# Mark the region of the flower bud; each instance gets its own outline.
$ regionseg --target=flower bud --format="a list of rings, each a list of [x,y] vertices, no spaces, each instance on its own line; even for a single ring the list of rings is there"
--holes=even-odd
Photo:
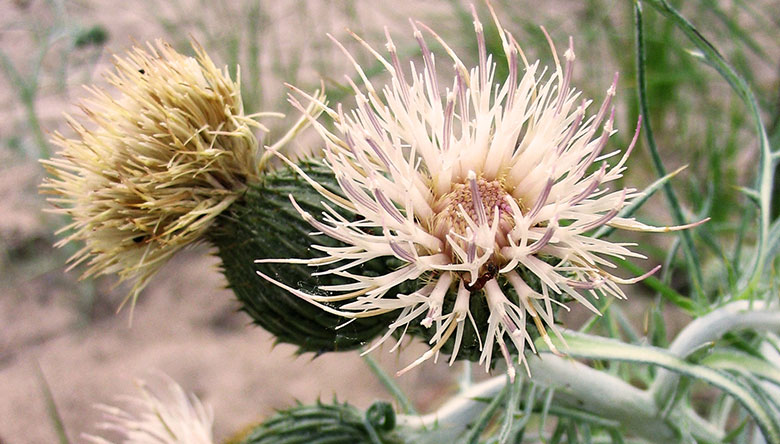
[[[378,402],[371,406],[365,415],[355,408],[347,404],[325,404],[319,401],[313,405],[300,405],[278,413],[260,425],[243,440],[241,444],[273,444],[283,442],[287,444],[341,443],[360,444],[400,444],[405,442],[399,430],[395,430],[395,415],[390,404]]]
[[[332,275],[315,276],[318,267],[301,264],[254,263],[256,259],[314,257],[319,253],[310,247],[314,239],[310,234],[313,228],[299,215],[288,197],[293,194],[300,207],[318,213],[322,211],[321,196],[289,167],[264,174],[261,182],[248,188],[241,198],[217,218],[216,224],[209,230],[208,239],[218,248],[218,255],[222,261],[222,270],[245,312],[258,324],[276,336],[277,341],[297,345],[300,352],[321,352],[350,350],[364,345],[386,330],[392,318],[387,316],[359,319],[349,322],[342,318],[291,294],[257,275],[258,270],[294,287],[311,289],[341,283],[344,279]],[[337,186],[331,172],[321,164],[304,160],[298,164],[301,169],[330,188]],[[365,263],[365,270],[380,273],[386,268],[383,263]],[[343,246],[336,240],[319,238],[330,248],[338,248]],[[339,300],[323,303],[336,311],[341,304]]]

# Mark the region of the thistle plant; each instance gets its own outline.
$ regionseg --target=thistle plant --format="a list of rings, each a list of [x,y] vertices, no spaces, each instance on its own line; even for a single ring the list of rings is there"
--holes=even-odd
[[[398,38],[385,31],[384,52],[367,37],[352,36],[373,57],[385,80],[334,38],[356,74],[347,81],[355,100],[291,85],[289,100],[298,122],[274,144],[261,147],[256,132],[268,130],[255,119],[277,113],[244,114],[238,80],[232,80],[196,45],[196,59],[183,56],[161,42],[117,58],[116,73],[108,76],[119,96],[95,89],[83,108],[94,129],[68,118],[76,137],[53,136],[63,151],[45,164],[52,176],[43,186],[58,210],[73,219],[63,242],[84,242],[72,261],[87,264],[86,275],[115,274],[134,281],[133,300],[172,254],[196,242],[210,243],[221,262],[221,270],[244,311],[279,341],[294,344],[300,353],[360,352],[398,404],[378,401],[365,410],[337,401],[294,405],[249,426],[230,443],[314,443],[727,442],[780,444],[780,314],[772,269],[780,240],[780,224],[772,218],[775,154],[753,91],[700,31],[666,0],[632,2],[636,79],[594,79],[603,95],[595,102],[576,88],[578,66],[597,63],[596,54],[575,51],[574,37],[559,49],[545,28],[534,28],[551,63],[534,60],[504,8],[466,11],[476,45],[472,56],[434,27],[411,19],[412,36]],[[759,147],[754,187],[744,191],[757,210],[744,212],[738,236],[717,236],[734,222],[708,218],[708,207],[688,206],[674,192],[675,172],[667,175],[653,130],[655,119],[648,106],[644,8],[649,5],[671,27],[680,30],[699,57],[725,79],[750,111]],[[117,433],[125,443],[213,443],[211,409],[171,382],[166,392],[143,390],[138,412],[103,405],[105,430]],[[433,412],[420,415],[395,383],[406,371],[446,354],[452,373],[456,360],[465,360],[459,391]],[[428,347],[394,376],[385,374],[367,353],[377,350],[398,351],[414,340]],[[642,299],[640,287],[658,292],[643,330],[633,326],[618,299]],[[645,256],[658,256],[658,248],[627,232],[677,232],[664,267],[645,265]],[[662,189],[670,206],[670,227],[636,212]],[[297,158],[288,145],[308,126],[318,138],[314,156]],[[659,178],[645,187],[634,155],[645,144]],[[668,344],[664,316],[675,309],[692,318]],[[702,267],[718,268],[702,244],[722,258],[725,287],[704,281]],[[623,92],[639,110],[628,131],[617,131]],[[586,312],[590,317],[575,330],[562,322],[561,309]],[[497,374],[475,383],[471,376],[472,361]],[[672,283],[658,268],[686,271],[682,284]],[[413,44],[419,57],[407,62],[406,55]],[[112,442],[91,433],[90,442]]]

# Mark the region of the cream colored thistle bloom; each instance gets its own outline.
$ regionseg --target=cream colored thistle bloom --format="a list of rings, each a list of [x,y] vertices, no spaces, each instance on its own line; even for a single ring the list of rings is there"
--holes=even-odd
[[[106,77],[117,93],[112,95],[99,88],[89,88],[91,96],[81,107],[90,122],[88,128],[68,115],[68,122],[78,137],[69,139],[57,132],[52,141],[61,148],[58,156],[43,163],[52,176],[42,185],[43,191],[56,195],[48,200],[59,208],[56,212],[68,215],[74,222],[60,230],[70,232],[57,246],[73,241],[83,241],[85,246],[71,257],[72,267],[86,260],[88,267],[83,276],[118,273],[121,280],[133,279],[132,301],[165,262],[180,249],[201,239],[215,217],[237,199],[249,182],[258,180],[258,143],[252,128],[264,128],[244,113],[239,82],[231,80],[226,70],[218,69],[201,47],[193,43],[197,58],[181,55],[165,42],[158,41],[146,48],[135,48],[125,57],[115,57],[115,71]]]
[[[364,95],[355,84],[357,108],[345,114],[341,108],[325,110],[335,120],[336,135],[317,122],[315,126],[326,143],[325,159],[339,183],[344,199],[309,179],[331,204],[361,216],[347,220],[329,205],[321,220],[296,207],[317,231],[345,243],[342,247],[314,246],[326,255],[312,260],[269,260],[314,265],[335,264],[324,273],[347,277],[354,282],[320,288],[327,296],[306,293],[261,275],[296,295],[344,318],[358,318],[400,310],[398,318],[372,349],[425,313],[421,325],[435,329],[430,349],[399,374],[436,355],[453,333],[456,337],[450,363],[456,359],[466,321],[475,323],[469,310],[471,298],[485,298],[490,312],[488,325],[473,326],[482,336],[480,361],[489,369],[495,342],[509,363],[507,338],[516,346],[519,362],[524,363],[524,348],[535,348],[525,324],[529,316],[553,351],[547,328],[558,334],[553,317],[553,295],[567,295],[598,314],[597,310],[581,292],[626,298],[619,284],[633,284],[657,270],[629,280],[611,275],[609,257],[644,257],[628,248],[632,245],[591,238],[587,234],[604,225],[630,230],[661,231],[682,227],[654,228],[616,214],[639,194],[633,189],[608,190],[607,184],[621,177],[628,157],[638,138],[639,126],[626,152],[610,165],[618,152],[603,152],[614,131],[612,101],[616,89],[617,75],[595,115],[587,113],[591,103],[570,86],[575,56],[571,39],[562,66],[550,40],[556,66],[550,72],[537,62],[529,63],[514,37],[503,29],[492,10],[509,67],[509,77],[502,85],[494,81],[495,65],[486,51],[483,28],[474,12],[480,64],[470,71],[438,35],[421,23],[411,23],[423,56],[423,69],[411,64],[411,75],[405,74],[392,40],[386,35],[389,60],[358,39],[392,75],[390,83],[378,91],[347,51],[368,92]],[[418,26],[442,45],[454,64],[454,79],[449,85],[441,84],[434,59]],[[404,265],[382,276],[361,276],[360,265],[370,260],[391,255]],[[420,278],[429,283],[411,294],[388,294],[389,290],[403,282]],[[524,267],[540,279],[541,288],[533,288],[520,277],[519,269]],[[455,298],[452,311],[442,311],[447,297]],[[325,304],[353,299],[337,310]]]
[[[101,430],[118,433],[123,438],[115,444],[210,444],[214,443],[212,429],[214,416],[211,407],[203,404],[193,395],[186,394],[182,388],[170,379],[165,389],[157,393],[150,390],[145,382],[139,381],[140,397],[126,397],[128,411],[114,406],[101,405],[97,407],[104,413],[105,421],[97,425]],[[99,436],[85,435],[84,438],[94,444],[110,444],[115,443]]]

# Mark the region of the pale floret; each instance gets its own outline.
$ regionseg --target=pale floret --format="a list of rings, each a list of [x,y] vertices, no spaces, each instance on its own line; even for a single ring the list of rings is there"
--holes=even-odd
[[[326,143],[324,155],[341,188],[341,198],[308,179],[330,201],[320,219],[296,207],[318,232],[343,242],[343,247],[316,246],[325,256],[307,261],[278,259],[267,261],[333,265],[323,273],[351,278],[351,283],[321,287],[327,296],[304,293],[262,274],[266,279],[329,311],[351,319],[399,310],[398,318],[372,349],[402,328],[401,340],[410,322],[422,317],[422,326],[435,329],[430,342],[432,348],[400,373],[432,357],[455,334],[451,363],[456,359],[466,322],[471,322],[481,337],[481,363],[490,368],[495,343],[509,363],[507,339],[514,344],[521,364],[525,347],[534,348],[532,337],[526,330],[526,321],[533,320],[543,339],[554,349],[545,329],[556,331],[552,304],[565,295],[598,312],[584,294],[626,297],[618,284],[632,283],[648,275],[624,281],[605,270],[614,266],[607,258],[644,257],[624,245],[587,236],[601,225],[638,230],[653,229],[635,221],[619,217],[618,212],[639,194],[633,189],[609,190],[608,184],[622,177],[626,161],[638,138],[639,126],[623,156],[604,152],[609,137],[615,132],[612,102],[616,90],[617,75],[608,90],[605,99],[592,116],[587,111],[592,104],[569,85],[575,57],[571,40],[562,66],[550,40],[556,67],[550,72],[528,61],[514,37],[502,28],[494,13],[510,72],[504,84],[495,83],[495,65],[486,51],[482,25],[474,13],[480,64],[469,71],[442,39],[423,24],[412,23],[424,60],[422,69],[411,63],[411,75],[404,74],[392,40],[387,36],[388,60],[358,38],[391,73],[390,83],[378,91],[346,50],[363,82],[364,93],[353,83],[358,107],[350,111],[325,109],[335,122],[335,134],[318,122],[315,126]],[[448,85],[440,84],[435,61],[419,28],[431,34],[445,49],[454,64],[454,80]],[[360,265],[372,259],[394,257],[404,265],[382,276],[361,276]],[[477,325],[469,310],[470,299],[485,298],[490,314],[487,325]],[[420,279],[428,284],[408,295],[389,291],[405,281]],[[520,268],[535,274],[541,284],[535,289],[521,278]],[[345,209],[360,217],[346,219],[330,205]],[[443,311],[447,297],[455,299],[450,312]],[[346,300],[338,309],[325,304]]]
[[[99,428],[107,432],[112,432],[122,437],[120,441],[111,441],[105,438],[93,435],[85,435],[87,442],[98,444],[208,444],[214,443],[212,430],[213,420],[213,410],[208,406],[203,404],[193,395],[186,394],[182,388],[173,381],[168,381],[166,388],[159,393],[151,392],[145,383],[139,381],[140,397],[126,397],[127,410],[112,406],[102,405],[97,406],[104,414],[105,421],[98,424]]]

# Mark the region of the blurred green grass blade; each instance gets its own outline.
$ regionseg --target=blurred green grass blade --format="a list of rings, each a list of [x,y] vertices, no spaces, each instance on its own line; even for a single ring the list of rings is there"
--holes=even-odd
[[[731,414],[735,400],[724,393],[720,393],[712,404],[709,414],[707,416],[708,421],[717,427],[717,428],[724,429],[730,420],[735,416]],[[724,443],[729,441],[724,439]],[[730,435],[733,432],[729,432]]]
[[[646,81],[645,50],[643,20],[642,1],[638,0],[635,4],[636,62],[638,99],[640,112],[643,119],[644,133],[648,146],[653,165],[658,176],[663,177],[667,175],[666,171],[653,135],[648,104]],[[690,230],[684,230],[680,232],[683,252],[689,267],[688,273],[698,300],[702,302],[704,298],[702,284],[703,280],[700,260],[696,251]],[[682,225],[687,223],[677,197],[668,180],[663,187],[675,224]]]
[[[766,14],[766,11],[754,8],[762,6],[760,2],[756,2],[753,0],[735,0],[734,3],[737,7],[743,10],[751,17],[758,22],[760,22],[760,26],[764,28],[772,28],[773,26],[780,27],[780,15],[774,14]]]
[[[761,197],[757,191],[751,188],[739,186],[735,188],[744,195],[753,203],[760,208],[761,203],[760,200]]]
[[[687,166],[683,166],[672,172],[663,176],[655,181],[643,190],[641,196],[633,200],[630,204],[626,206],[618,213],[618,217],[625,218],[631,217],[641,206],[670,180],[685,168]],[[609,236],[615,229],[615,228],[604,225],[598,229],[593,236],[595,238],[599,238]]]
[[[590,426],[588,423],[581,423],[579,427],[580,428],[583,439],[583,443],[586,444],[593,444],[593,443]]]
[[[640,338],[639,334],[629,320],[622,309],[618,304],[616,304],[611,306],[610,311],[613,314],[616,321],[620,328],[628,338],[629,342],[634,343],[639,343],[641,339]]]
[[[759,394],[727,373],[709,367],[689,363],[663,349],[646,346],[637,346],[605,338],[581,334],[567,330],[562,332],[566,345],[556,338],[552,338],[554,343],[571,356],[580,358],[614,360],[639,364],[656,365],[686,376],[705,382],[730,394],[751,414],[761,430],[768,444],[780,444],[780,419],[774,414],[772,409]],[[537,350],[548,350],[543,341],[538,341]]]
[[[39,85],[38,78],[40,74],[41,67],[47,48],[39,50],[35,59],[33,62],[32,75],[25,75],[18,70],[5,52],[0,51],[0,69],[16,94],[24,109],[28,127],[31,132],[39,151],[38,157],[47,160],[50,156],[49,144],[46,136],[43,131],[36,108],[36,100],[39,90]]]
[[[579,435],[577,432],[576,422],[573,420],[569,420],[566,435],[567,433],[568,443],[571,444],[580,444],[581,440],[579,439]]]
[[[650,340],[651,345],[666,348],[669,344],[667,337],[667,330],[666,323],[663,312],[663,303],[653,306],[648,314],[649,318],[648,322],[650,327],[647,336]]]
[[[399,404],[403,413],[413,415],[418,415],[418,413],[409,399],[402,390],[396,383],[393,378],[388,375],[370,355],[366,354],[361,356],[374,374],[388,391],[396,400]]]
[[[653,276],[649,276],[642,281],[642,284],[660,293],[662,297],[685,311],[694,317],[700,311],[700,307],[691,299],[682,295]],[[646,272],[642,268],[626,260],[617,258],[613,258],[613,262],[618,266],[636,275],[640,275]]]
[[[767,259],[771,260],[780,253],[780,219],[774,223],[769,232],[768,236],[766,240],[766,251]]]
[[[547,428],[546,429],[547,420],[551,412],[551,407],[553,399],[555,392],[555,388],[548,388],[544,396],[544,399],[541,405],[541,409],[537,426],[538,426],[538,432],[540,436],[543,436],[544,432]]]
[[[514,382],[512,382],[509,388],[509,395],[506,407],[503,412],[504,420],[498,436],[498,442],[503,444],[507,442],[513,429],[513,424],[515,421],[515,413],[520,401],[520,397],[523,391],[523,386],[524,378],[520,377],[516,377]],[[515,365],[512,363],[508,363],[508,365]],[[527,416],[525,419],[527,422]]]
[[[463,444],[479,444],[479,438],[482,433],[487,427],[491,421],[493,416],[499,408],[502,405],[507,394],[507,389],[510,384],[506,384],[498,394],[491,400],[489,404],[481,413],[477,420],[473,423],[469,432],[460,442]]]
[[[18,92],[23,95],[26,89],[25,85],[26,83],[24,79],[21,75],[16,69],[10,58],[2,51],[0,51],[0,68],[6,76],[8,80],[15,88],[24,88]]]
[[[620,422],[601,417],[586,411],[570,408],[563,406],[553,406],[549,409],[549,413],[554,416],[561,418],[565,418],[602,427],[613,429],[616,429],[620,427]]]
[[[641,5],[643,1],[650,5],[674,23],[701,52],[701,57],[721,75],[745,104],[754,121],[756,134],[758,138],[760,155],[756,185],[760,198],[759,235],[757,243],[757,251],[749,272],[742,281],[744,292],[743,297],[748,295],[754,291],[760,280],[767,258],[766,243],[770,226],[771,200],[774,164],[770,145],[767,133],[763,123],[757,101],[752,91],[746,83],[708,40],[683,16],[667,0],[637,0],[635,9],[637,13],[638,20],[641,24]]]
[[[738,273],[733,264],[729,259],[726,253],[716,241],[715,235],[707,230],[703,230],[701,237],[705,245],[710,247],[723,264],[723,268],[719,271],[718,275],[725,276],[725,281],[720,282],[726,286],[720,286],[718,298],[722,304],[724,301],[724,295],[738,294]]]
[[[37,378],[43,394],[46,406],[46,410],[57,437],[60,444],[70,444],[65,429],[62,419],[47,381],[39,364],[36,364],[36,368]]]
[[[767,390],[769,387],[766,387],[762,381],[754,374],[738,370],[734,372],[739,375],[740,380],[748,387],[751,387],[753,390],[763,401],[773,413],[772,413],[775,418],[780,418],[780,399],[774,390]]]
[[[623,439],[622,434],[617,430],[613,429],[608,431],[611,439],[612,444],[624,444],[625,440]]]
[[[740,424],[736,427],[725,436],[723,440],[724,443],[735,442],[744,442],[737,439],[741,433],[742,434],[745,429],[745,427],[748,423],[748,417],[746,417],[739,423]]]
[[[733,16],[723,11],[720,7],[720,2],[717,0],[704,0],[704,6],[703,10],[711,14],[727,28],[733,38],[741,42],[754,53],[758,56],[761,61],[767,63],[771,63],[771,59],[756,40],[750,35],[755,31],[750,31],[741,26]]]
[[[676,259],[682,243],[680,238],[678,235],[673,241],[666,254],[663,262],[659,280],[663,282],[670,282],[672,273],[673,273],[676,267],[677,263]]]
[[[736,232],[736,238],[734,242],[732,261],[732,266],[737,276],[741,275],[743,256],[743,251],[745,244],[746,234],[748,233],[750,221],[752,218],[751,211],[743,211],[740,217],[740,224],[738,229]]]
[[[565,431],[565,422],[559,420],[556,425],[556,426],[551,435],[549,442],[551,444],[556,444],[560,443],[562,438]]]

